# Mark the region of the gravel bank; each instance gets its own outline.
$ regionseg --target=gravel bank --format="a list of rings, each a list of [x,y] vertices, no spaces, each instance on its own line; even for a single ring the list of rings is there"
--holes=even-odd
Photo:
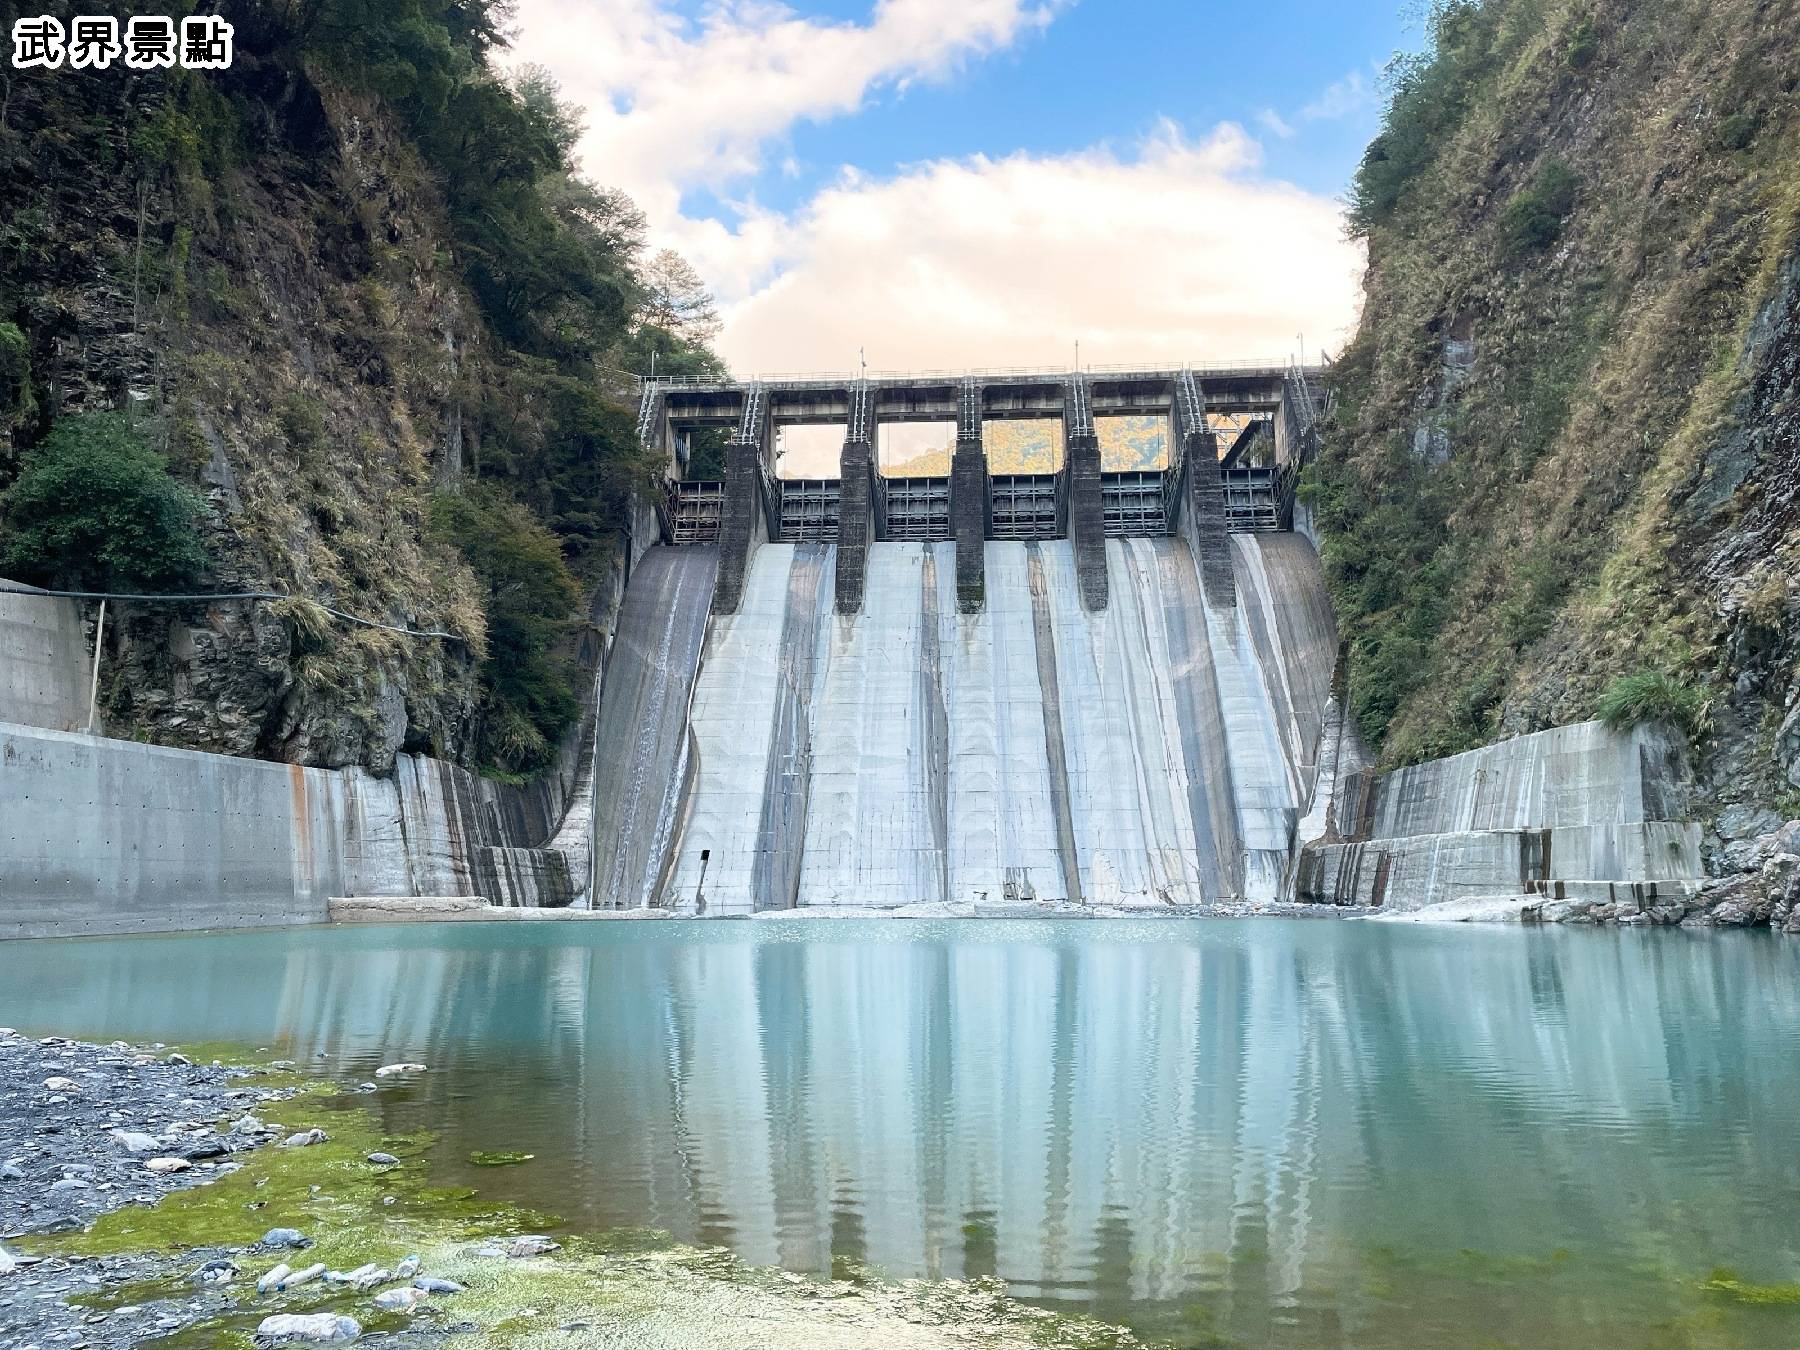
[[[291,1092],[254,1084],[262,1070],[196,1063],[161,1046],[143,1051],[118,1042],[104,1047],[52,1037],[33,1039],[0,1027],[0,1252],[0,1345],[26,1350],[30,1346],[124,1347],[179,1328],[216,1310],[221,1295],[197,1283],[189,1295],[134,1309],[101,1310],[68,1305],[66,1298],[186,1272],[200,1263],[189,1256],[132,1255],[81,1260],[37,1259],[17,1251],[17,1238],[79,1230],[103,1213],[129,1205],[152,1205],[171,1192],[205,1183],[241,1165],[234,1156],[276,1140],[277,1131],[264,1127],[218,1128],[222,1122],[252,1118],[265,1103],[285,1099]]]

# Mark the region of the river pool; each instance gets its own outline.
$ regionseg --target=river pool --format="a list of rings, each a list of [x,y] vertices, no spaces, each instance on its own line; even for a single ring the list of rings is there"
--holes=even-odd
[[[333,1075],[361,1079],[383,1062],[416,1058],[431,1072],[368,1098],[395,1133],[435,1130],[434,1175],[553,1212],[578,1229],[653,1227],[760,1262],[822,1273],[861,1264],[889,1277],[999,1276],[1017,1296],[1118,1321],[1180,1346],[1800,1346],[1800,943],[1771,936],[1255,920],[1060,922],[811,921],[455,924],[0,943],[0,1022],[45,1034],[268,1047]],[[500,1149],[535,1155],[519,1166],[476,1167],[470,1155]]]

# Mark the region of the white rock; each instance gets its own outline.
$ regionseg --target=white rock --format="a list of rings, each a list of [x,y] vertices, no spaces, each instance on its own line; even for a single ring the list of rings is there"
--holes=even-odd
[[[521,1258],[541,1255],[560,1249],[560,1244],[542,1235],[523,1235],[503,1240],[503,1249],[506,1256],[514,1258]]]
[[[6,1275],[16,1268],[17,1263],[14,1257],[3,1248],[0,1248],[0,1275]]]
[[[379,1078],[393,1076],[401,1074],[427,1071],[428,1066],[422,1063],[408,1062],[401,1062],[380,1067],[375,1070],[375,1076]]]
[[[361,1336],[361,1326],[354,1318],[330,1313],[305,1314],[278,1314],[264,1318],[258,1326],[256,1335],[274,1340],[293,1339],[319,1343],[344,1343],[356,1341]]]
[[[359,1291],[374,1288],[391,1280],[392,1276],[388,1268],[372,1267],[352,1273],[351,1286]]]
[[[111,1131],[112,1137],[119,1142],[131,1153],[153,1152],[162,1147],[161,1142],[153,1136],[146,1133],[121,1129]]]
[[[43,1080],[43,1086],[46,1091],[64,1093],[81,1091],[80,1086],[75,1080],[60,1076],[54,1076]]]
[[[285,1263],[280,1263],[268,1271],[257,1280],[256,1286],[258,1293],[267,1293],[281,1288],[283,1282],[291,1272],[291,1267]]]
[[[144,1164],[146,1169],[159,1174],[168,1174],[188,1170],[192,1165],[187,1159],[170,1156],[148,1159]]]
[[[391,1311],[409,1311],[426,1298],[425,1291],[409,1286],[384,1291],[374,1296],[373,1303],[380,1308]]]
[[[313,1128],[289,1136],[281,1143],[280,1147],[302,1147],[312,1145],[326,1141],[329,1137],[323,1129]]]
[[[263,1121],[251,1114],[247,1114],[233,1121],[229,1128],[230,1132],[236,1134],[258,1133],[266,1128]]]
[[[296,1288],[311,1282],[319,1278],[325,1273],[326,1267],[323,1263],[317,1263],[303,1269],[295,1271],[284,1279],[281,1286],[284,1290]]]

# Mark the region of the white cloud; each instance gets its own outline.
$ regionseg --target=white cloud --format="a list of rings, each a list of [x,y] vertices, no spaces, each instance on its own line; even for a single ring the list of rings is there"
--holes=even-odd
[[[723,354],[741,372],[854,367],[861,345],[875,368],[1067,364],[1079,339],[1084,362],[1109,363],[1287,355],[1304,331],[1309,351],[1339,346],[1354,318],[1361,253],[1344,239],[1339,208],[1329,200],[1255,174],[1260,147],[1239,128],[1226,124],[1196,143],[1166,124],[1132,157],[1098,150],[1063,156],[1017,155],[927,163],[883,182],[851,178],[823,192],[791,220],[755,219],[748,247],[778,267],[774,277],[727,307]]]
[[[1363,110],[1374,102],[1375,89],[1361,72],[1353,70],[1326,88],[1318,97],[1301,109],[1298,115],[1299,120],[1308,122],[1337,120]]]
[[[1042,29],[1070,0],[879,0],[862,24],[809,19],[768,0],[719,0],[697,21],[673,13],[669,0],[522,0],[514,60],[545,65],[589,115],[579,153],[590,178],[627,189],[649,216],[655,241],[685,254],[724,302],[723,353],[738,371],[853,367],[861,344],[875,367],[1055,364],[1068,361],[1078,338],[1090,363],[1287,354],[1303,330],[1310,350],[1336,342],[1352,319],[1359,262],[1331,201],[1257,175],[1258,144],[1232,124],[1194,142],[1167,123],[1136,150],[930,161],[879,179],[846,165],[837,181],[790,214],[768,210],[742,191],[763,172],[790,172],[788,137],[797,124],[853,114],[873,96],[952,74],[970,60],[1012,46]],[[728,204],[721,216],[683,216],[682,193],[700,186]],[[1261,121],[1276,136],[1293,127],[1270,109]]]
[[[767,147],[799,122],[853,114],[874,91],[944,77],[969,58],[1001,49],[1046,25],[1063,0],[879,0],[865,24],[808,19],[767,0],[721,0],[696,21],[685,20],[661,0],[522,0],[513,59],[545,66],[556,76],[566,95],[589,110],[580,152],[594,177],[629,190],[659,227],[674,222],[682,188],[740,180],[760,170]]]
[[[1260,125],[1280,139],[1291,139],[1296,133],[1295,128],[1273,109],[1265,107],[1258,112],[1257,119]]]

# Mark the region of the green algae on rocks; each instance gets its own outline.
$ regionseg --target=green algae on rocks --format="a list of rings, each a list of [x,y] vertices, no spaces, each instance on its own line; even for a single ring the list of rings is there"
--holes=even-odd
[[[1144,1343],[1123,1328],[1019,1304],[998,1280],[885,1282],[871,1277],[827,1280],[746,1264],[727,1251],[679,1246],[657,1231],[634,1229],[589,1237],[569,1234],[553,1217],[487,1199],[473,1189],[434,1187],[429,1181],[430,1134],[385,1134],[366,1098],[314,1082],[267,1108],[285,1133],[322,1128],[326,1140],[303,1148],[268,1147],[243,1155],[241,1169],[147,1208],[129,1207],[104,1215],[87,1231],[34,1240],[32,1247],[46,1255],[88,1257],[147,1251],[178,1253],[240,1247],[232,1307],[146,1344],[174,1350],[192,1347],[252,1347],[258,1323],[273,1313],[340,1313],[355,1317],[366,1333],[401,1330],[419,1319],[469,1330],[472,1343],[503,1347],[605,1345],[696,1350],[739,1343],[743,1325],[757,1326],[760,1344],[783,1350],[818,1350],[850,1344],[909,1350],[971,1345],[1003,1350],[1129,1350]],[[392,1271],[407,1256],[418,1256],[421,1273],[465,1286],[461,1293],[430,1295],[410,1314],[376,1307],[374,1292],[317,1281],[280,1293],[257,1295],[256,1277],[294,1257],[346,1272],[371,1261]],[[99,1310],[177,1297],[189,1288],[180,1273],[87,1294],[81,1303]],[[526,1258],[505,1256],[494,1238],[550,1233],[559,1249]],[[256,1248],[264,1233],[279,1227],[297,1229],[313,1242],[302,1254]],[[395,1153],[401,1164],[370,1164],[370,1152]],[[500,1152],[484,1156],[516,1162],[530,1155]]]

